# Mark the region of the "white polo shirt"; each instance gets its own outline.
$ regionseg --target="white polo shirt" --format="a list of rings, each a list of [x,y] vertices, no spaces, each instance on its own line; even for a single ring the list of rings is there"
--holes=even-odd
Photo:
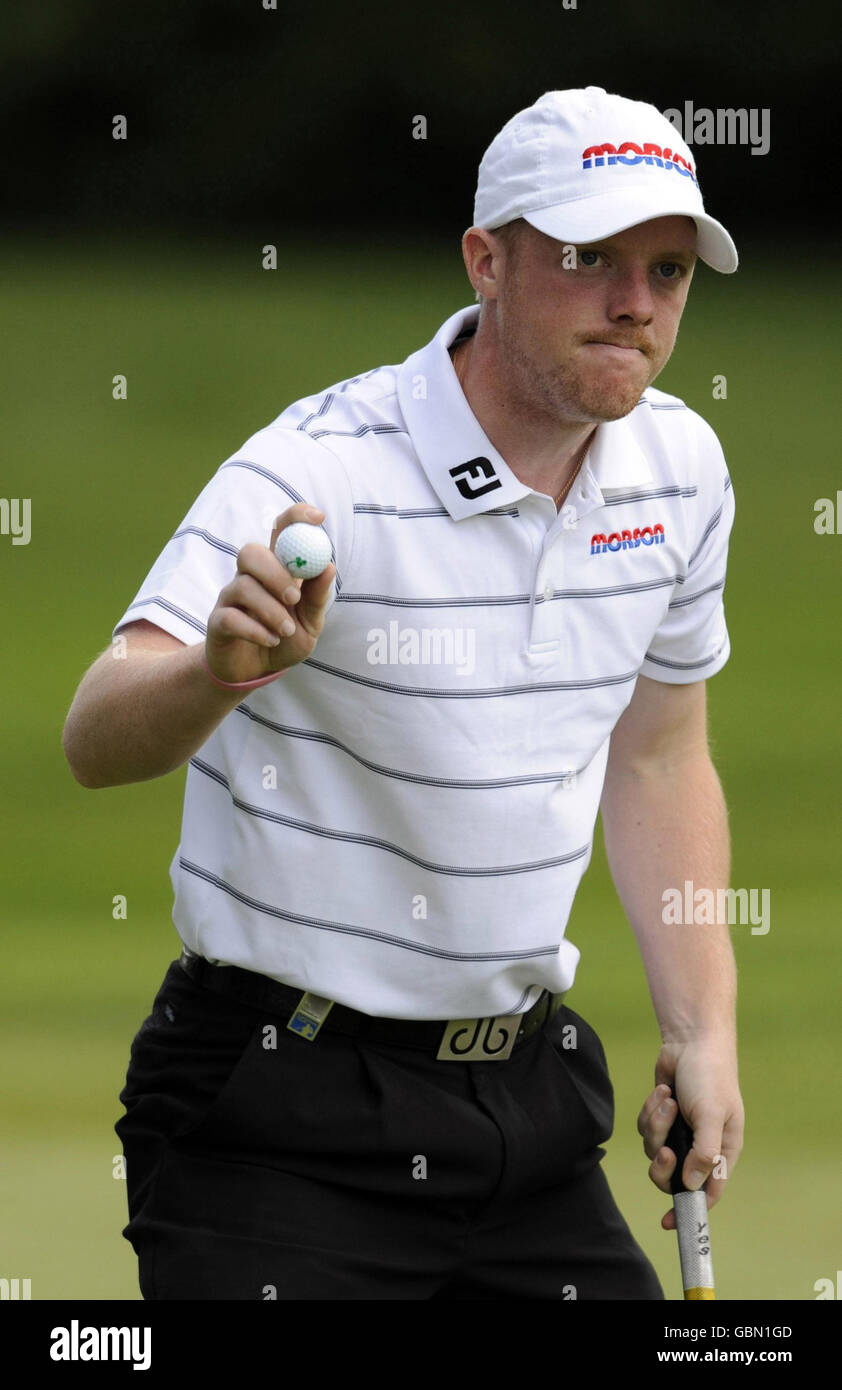
[[[338,574],[321,637],[311,658],[242,700],[189,762],[180,844],[171,863],[175,924],[186,947],[210,959],[251,969],[375,1015],[414,1019],[442,1019],[516,1013],[573,982],[580,951],[564,935],[576,889],[589,863],[611,732],[633,693],[638,673],[673,684],[701,680],[720,670],[730,654],[722,600],[734,498],[721,448],[711,428],[678,399],[651,388],[626,418],[598,427],[583,470],[559,515],[552,499],[519,481],[484,434],[458,383],[447,349],[479,316],[476,304],[449,317],[431,342],[399,366],[380,367],[291,405],[220,466],[169,541],[116,628],[143,617],[190,645],[202,641],[219,592],[234,577],[236,552],[249,540],[268,545],[273,517],[302,498],[324,509]]]

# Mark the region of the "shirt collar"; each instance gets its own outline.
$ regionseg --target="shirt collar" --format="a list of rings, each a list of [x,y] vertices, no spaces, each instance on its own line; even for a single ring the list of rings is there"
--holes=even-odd
[[[613,421],[604,422],[598,426],[587,455],[586,470],[600,489],[612,489],[637,486],[652,481],[653,477],[650,465],[639,443],[636,430],[630,415]]]
[[[536,491],[518,479],[484,433],[461,388],[448,349],[459,335],[474,329],[479,316],[479,305],[471,305],[456,312],[441,326],[432,341],[406,359],[398,372],[398,398],[416,453],[433,489],[454,520],[511,505]],[[630,486],[650,481],[653,475],[627,418],[599,425],[588,453],[583,478],[589,475],[597,490]]]

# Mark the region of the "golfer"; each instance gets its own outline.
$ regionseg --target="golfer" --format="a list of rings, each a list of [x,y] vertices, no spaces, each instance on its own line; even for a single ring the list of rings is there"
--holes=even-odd
[[[188,763],[182,833],[171,867],[179,951],[133,1044],[117,1129],[127,1161],[128,1226],[145,1299],[662,1299],[661,1286],[613,1200],[600,1163],[613,1126],[613,1090],[599,1037],[566,999],[579,968],[607,981],[614,966],[567,932],[601,808],[610,869],[645,968],[661,1038],[638,1119],[652,1181],[666,1193],[676,1158],[664,1143],[679,1104],[694,1136],[683,1179],[717,1202],[741,1150],[743,1119],[737,1072],[734,963],[727,925],[664,922],[666,890],[725,888],[730,868],[726,808],[707,745],[705,688],[730,655],[722,602],[734,496],[719,441],[699,415],[652,385],[670,357],[698,259],[727,274],[738,265],[731,237],[704,210],[692,153],[655,107],[591,88],[550,92],[506,123],[481,159],[473,221],[461,244],[474,297],[400,365],[374,367],[288,406],[220,466],[165,547],[77,692],[63,735],[70,767],[84,787],[100,788],[160,777]],[[298,580],[273,553],[280,530],[300,520],[324,527],[334,558],[320,577]]]

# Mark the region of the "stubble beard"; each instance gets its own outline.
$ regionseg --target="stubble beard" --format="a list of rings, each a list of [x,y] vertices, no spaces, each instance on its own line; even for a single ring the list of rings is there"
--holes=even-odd
[[[600,375],[595,367],[589,370],[575,363],[560,364],[551,368],[541,366],[523,349],[521,337],[513,335],[505,321],[500,334],[502,365],[513,413],[545,416],[553,424],[590,423],[597,424],[622,418],[633,410],[639,401],[642,393],[654,378],[651,359],[645,359],[648,370],[635,381],[630,372],[623,377],[619,371],[605,371]]]

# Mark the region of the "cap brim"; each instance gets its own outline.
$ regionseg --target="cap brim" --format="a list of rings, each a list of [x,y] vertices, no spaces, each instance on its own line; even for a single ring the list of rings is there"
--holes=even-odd
[[[651,188],[626,190],[621,198],[614,193],[570,201],[522,213],[523,218],[538,230],[557,240],[578,244],[594,242],[657,218],[671,216],[687,216],[693,219],[697,228],[696,253],[701,260],[720,273],[733,273],[738,267],[738,254],[730,236],[721,224],[704,212],[677,197],[654,208]]]

